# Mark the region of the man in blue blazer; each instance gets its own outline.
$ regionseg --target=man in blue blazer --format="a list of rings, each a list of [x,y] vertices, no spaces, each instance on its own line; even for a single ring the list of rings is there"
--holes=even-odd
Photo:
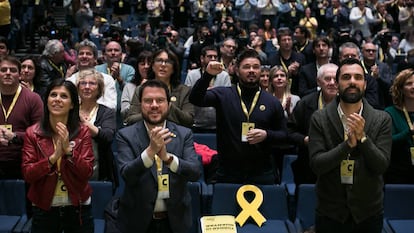
[[[187,188],[187,181],[197,181],[200,176],[200,164],[193,146],[193,139],[191,130],[167,121],[170,99],[168,87],[163,83],[157,80],[150,80],[142,85],[139,94],[143,120],[120,130],[116,137],[118,145],[118,162],[121,175],[125,182],[125,190],[121,197],[118,213],[117,224],[120,231],[124,233],[146,233],[186,233],[190,229],[192,221],[191,198]]]

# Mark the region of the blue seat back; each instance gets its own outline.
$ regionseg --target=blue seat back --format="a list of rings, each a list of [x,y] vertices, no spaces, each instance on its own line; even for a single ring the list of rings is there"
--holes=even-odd
[[[410,184],[385,184],[384,203],[384,218],[389,219],[414,219],[414,185]]]
[[[105,208],[112,198],[112,183],[110,182],[98,181],[90,181],[89,183],[91,186],[93,191],[92,194],[92,214],[94,219],[104,219],[104,212]]]
[[[6,215],[21,216],[26,214],[26,199],[25,184],[23,180],[0,180],[0,215]]]
[[[263,193],[263,202],[259,209],[259,210],[266,219],[279,220],[288,220],[287,194],[283,186],[273,185],[261,185],[257,187],[259,187]],[[236,199],[236,195],[237,191],[242,185],[238,184],[223,184],[219,183],[214,185],[212,201],[212,211],[211,209],[213,215],[232,215],[237,216],[240,212],[240,208],[238,204]]]
[[[202,202],[201,201],[201,197],[202,193],[201,188],[201,184],[198,182],[189,182],[187,186],[189,190],[192,200],[191,198],[192,210],[193,224],[189,232],[190,233],[199,233],[200,229],[199,222],[202,212],[201,207]]]
[[[315,185],[313,184],[301,184],[298,188],[297,200],[296,219],[295,224],[299,221],[303,229],[307,229],[312,226],[314,225],[315,217],[316,201],[317,201],[315,189]]]

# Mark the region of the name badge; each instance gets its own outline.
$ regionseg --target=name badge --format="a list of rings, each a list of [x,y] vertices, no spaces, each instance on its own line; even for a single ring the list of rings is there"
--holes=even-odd
[[[355,161],[353,160],[343,160],[341,163],[340,171],[341,177],[341,183],[344,184],[353,184],[353,177],[354,165]]]
[[[56,205],[63,205],[69,203],[69,198],[67,188],[62,179],[59,177],[56,185],[55,192],[53,200],[53,204]]]
[[[247,142],[247,135],[250,130],[255,128],[255,123],[246,122],[242,122],[242,126],[241,141],[243,142]]]
[[[7,130],[12,131],[12,124],[3,124],[5,125],[0,125],[0,127],[6,128]]]
[[[158,193],[157,198],[160,199],[166,199],[170,197],[169,192],[169,175],[167,174],[160,174],[162,175],[158,175]]]

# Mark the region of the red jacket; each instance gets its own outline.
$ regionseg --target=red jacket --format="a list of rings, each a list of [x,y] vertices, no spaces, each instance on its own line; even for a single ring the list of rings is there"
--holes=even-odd
[[[54,147],[52,138],[43,134],[39,122],[26,130],[22,155],[22,171],[24,179],[31,185],[28,192],[28,198],[38,207],[46,210],[50,209],[58,178],[57,169],[56,164],[50,168],[48,161],[48,157],[54,153]],[[63,156],[61,162],[61,176],[68,190],[70,199],[73,205],[77,206],[84,202],[90,197],[92,190],[88,183],[88,181],[93,172],[93,165],[94,159],[91,136],[88,127],[81,125],[78,135],[69,142],[73,147],[73,155],[70,157]]]

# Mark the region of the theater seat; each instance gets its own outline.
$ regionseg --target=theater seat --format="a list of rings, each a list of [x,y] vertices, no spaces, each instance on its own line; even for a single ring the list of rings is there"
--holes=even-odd
[[[242,233],[292,233],[296,231],[293,224],[289,219],[288,215],[287,194],[283,186],[273,185],[262,185],[257,187],[259,187],[263,193],[263,202],[259,209],[260,213],[268,220],[260,228],[254,223],[247,221],[241,228],[237,223],[237,232]],[[215,184],[213,190],[212,209],[211,211],[213,215],[232,215],[236,217],[240,212],[240,208],[237,202],[236,197],[237,190],[243,185],[237,184]]]
[[[0,180],[0,233],[21,232],[24,226],[27,221],[26,211],[25,184],[23,180]]]
[[[385,223],[384,229],[388,228],[388,232],[399,233],[407,233],[414,232],[414,185],[410,184],[386,184],[384,191],[384,220],[385,218],[384,225]]]
[[[98,181],[91,181],[89,182],[93,190],[91,199],[92,205],[92,213],[94,220],[95,228],[94,233],[104,233],[105,231],[105,227],[104,212],[105,208],[109,202],[112,198],[112,183],[110,182]]]

